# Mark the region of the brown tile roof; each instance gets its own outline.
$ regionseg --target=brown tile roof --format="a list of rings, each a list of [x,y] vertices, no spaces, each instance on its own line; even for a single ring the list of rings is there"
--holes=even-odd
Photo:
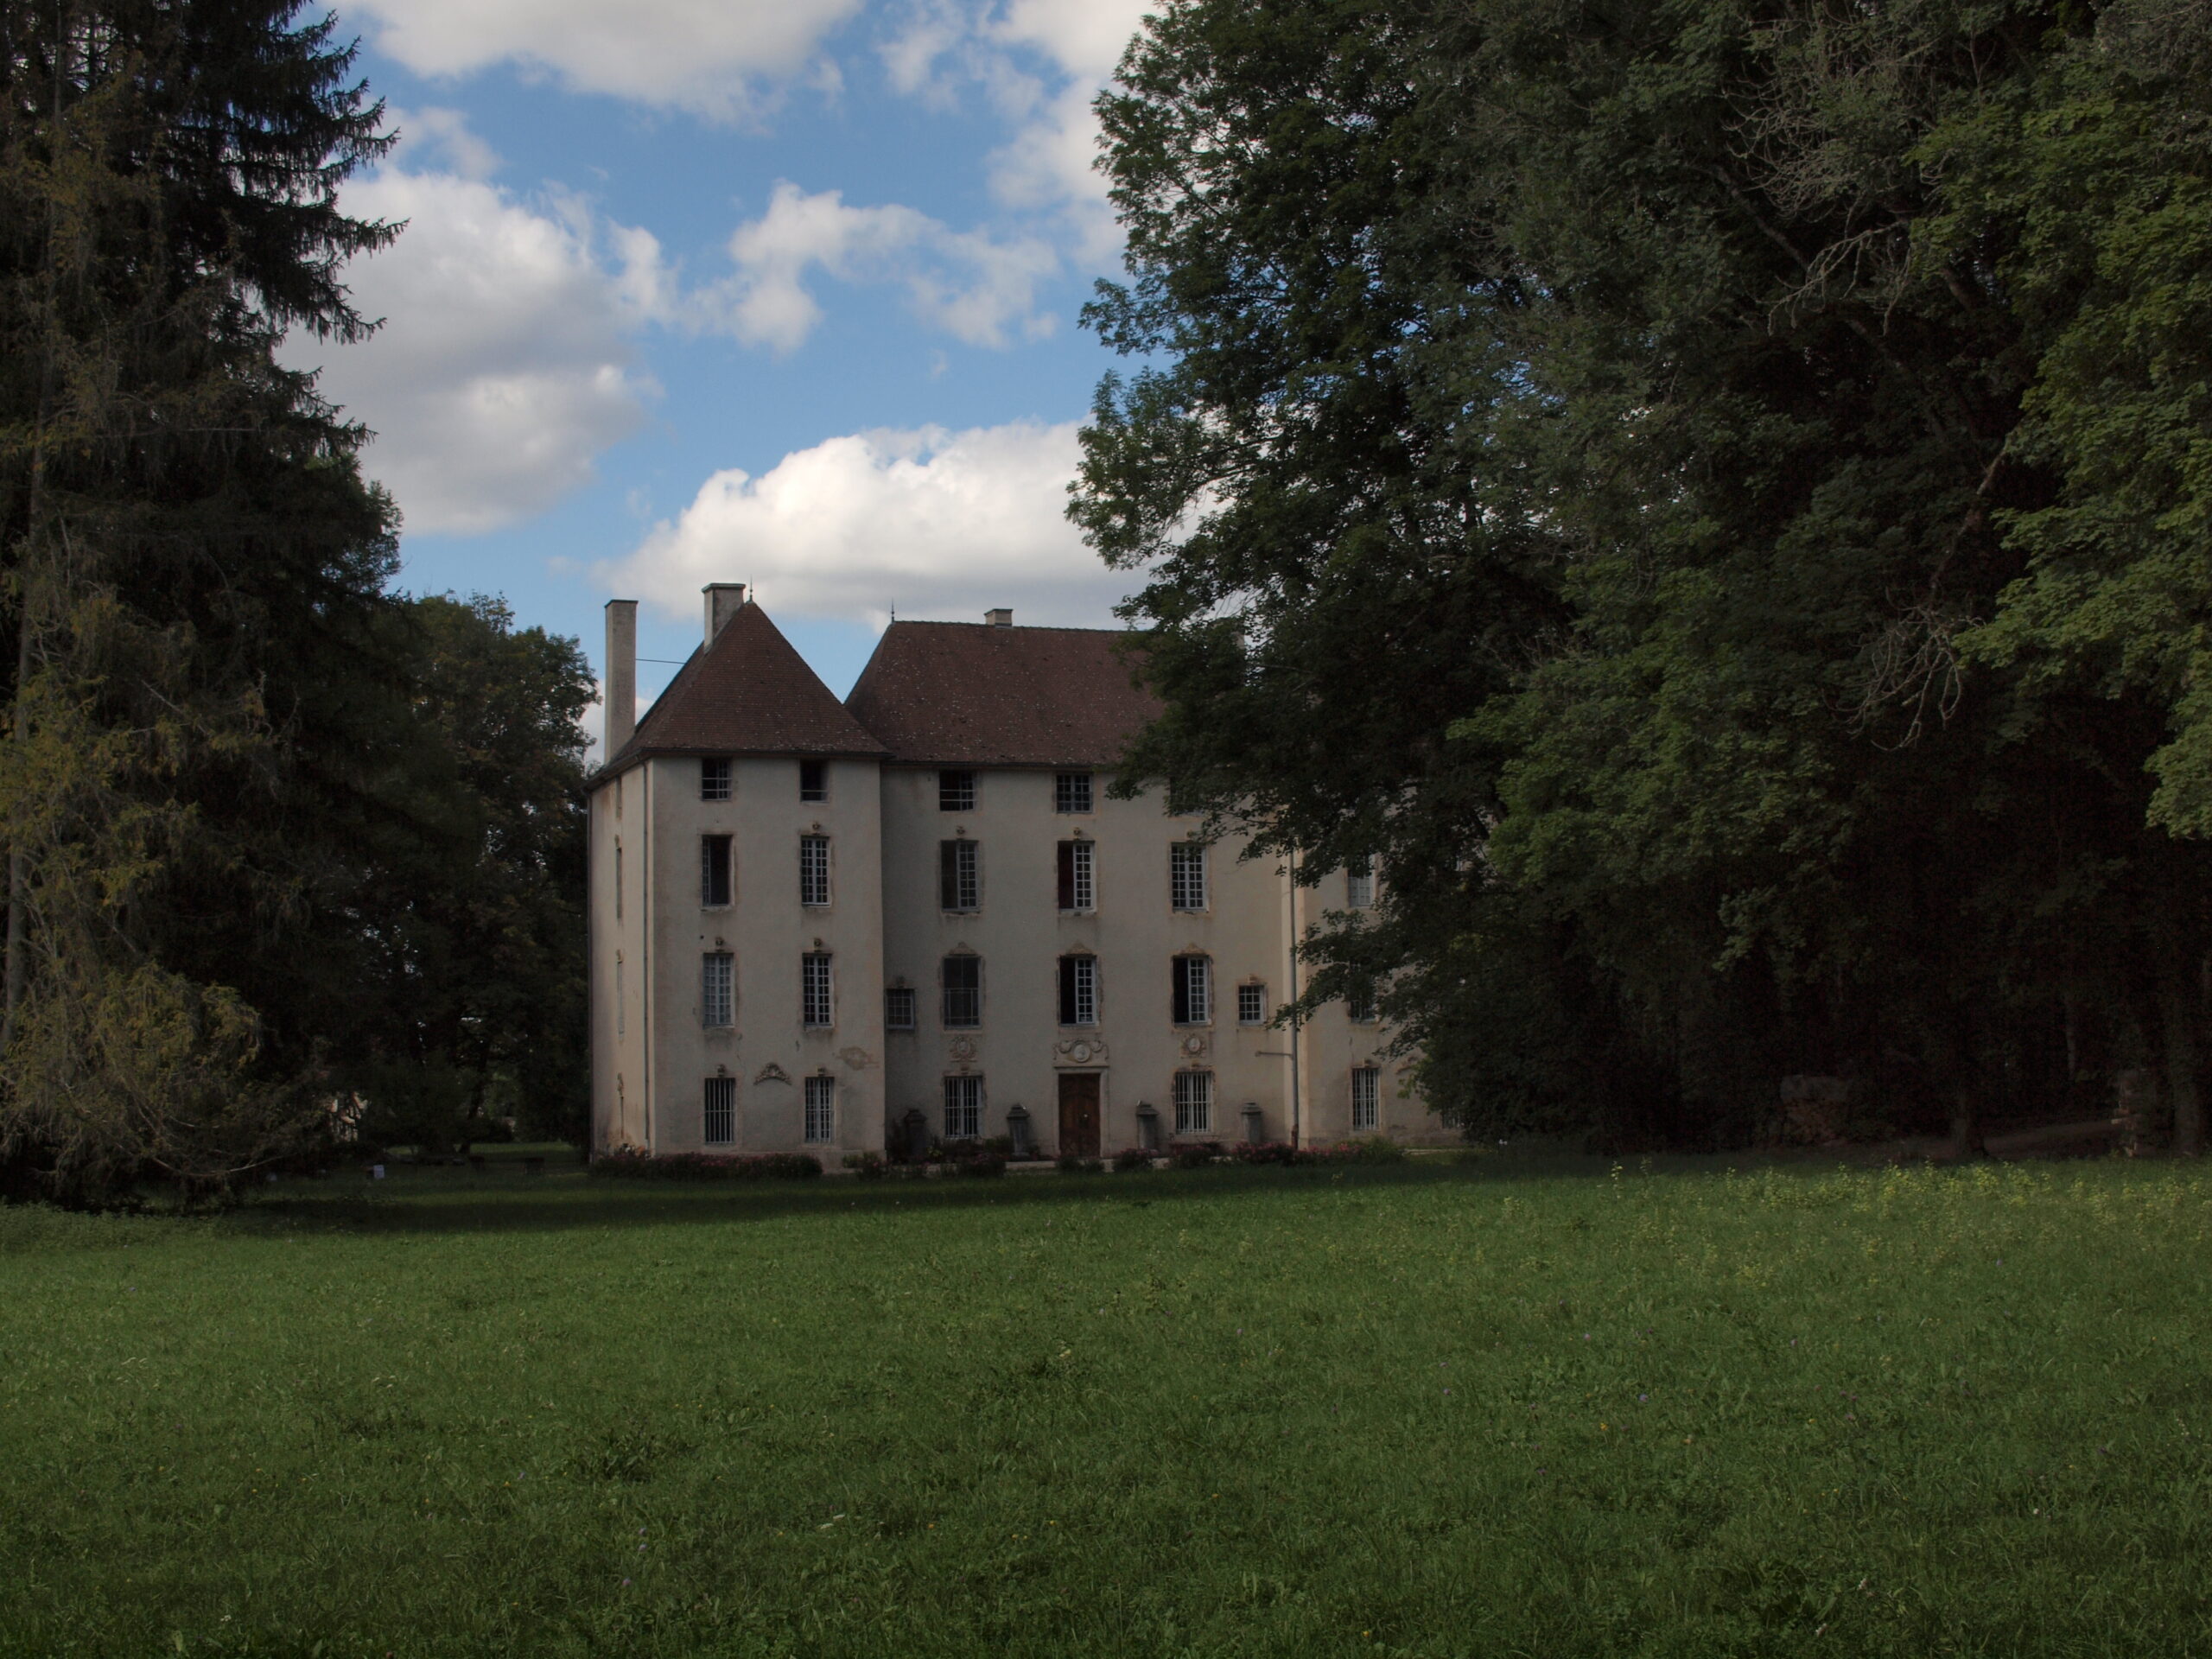
[[[609,775],[651,755],[696,753],[740,755],[877,755],[885,748],[844,709],[757,605],[747,603],[726,623],[712,644],[695,652],[643,717],[630,741],[609,761],[603,775]]]
[[[1122,631],[897,621],[887,628],[845,705],[901,762],[967,766],[1110,766],[1119,760],[1128,737],[1160,712],[1157,700],[1134,683],[1132,667],[1117,649],[1129,637]]]

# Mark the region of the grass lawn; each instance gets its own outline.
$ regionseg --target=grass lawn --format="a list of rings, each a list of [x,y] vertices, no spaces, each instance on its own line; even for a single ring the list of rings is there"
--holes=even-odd
[[[1452,1165],[710,1188],[406,1170],[381,1186],[301,1183],[221,1221],[117,1220],[0,1210],[0,1653],[46,1655],[944,1655],[2212,1654],[2208,1257],[2212,1177],[2192,1167],[2119,1162],[1892,1173],[1514,1166]]]

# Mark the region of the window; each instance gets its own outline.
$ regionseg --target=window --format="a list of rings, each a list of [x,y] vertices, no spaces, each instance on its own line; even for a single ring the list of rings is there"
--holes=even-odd
[[[813,951],[802,956],[802,1026],[810,1028],[826,1028],[833,1024],[833,988],[830,955]]]
[[[728,906],[732,901],[731,859],[732,836],[726,835],[702,836],[701,841],[702,878],[701,901],[703,907]]]
[[[799,764],[799,798],[802,802],[826,802],[828,798],[827,763],[820,760],[800,760]]]
[[[976,773],[969,770],[940,770],[938,774],[938,783],[939,810],[943,811],[966,811],[975,810],[976,798]]]
[[[734,1026],[734,957],[730,953],[719,951],[702,955],[701,1008],[702,1025],[708,1027],[728,1027]]]
[[[1351,1130],[1356,1133],[1377,1131],[1379,1125],[1380,1075],[1378,1067],[1360,1067],[1351,1071]]]
[[[1372,907],[1375,902],[1376,883],[1373,855],[1369,855],[1353,862],[1346,870],[1346,904],[1351,909],[1363,909]]]
[[[1065,1027],[1092,1027],[1098,1023],[1098,960],[1091,955],[1071,955],[1058,958],[1058,1023]]]
[[[807,1145],[828,1144],[834,1140],[836,1081],[831,1076],[817,1075],[804,1078],[804,1141]]]
[[[701,762],[701,784],[700,798],[703,801],[728,801],[731,797],[731,761],[727,759],[702,759]]]
[[[969,953],[947,956],[942,963],[942,1023],[947,1029],[973,1029],[981,1026],[981,958]]]
[[[1058,842],[1057,888],[1058,909],[1065,912],[1088,912],[1096,909],[1095,877],[1095,843],[1085,840]]]
[[[912,1031],[916,1025],[916,992],[911,988],[899,987],[887,988],[886,994],[886,1025],[887,1029],[899,1031]]]
[[[1210,1071],[1178,1071],[1173,1077],[1173,1096],[1175,1113],[1175,1134],[1179,1136],[1205,1135],[1211,1131],[1213,1077]]]
[[[735,1078],[725,1076],[705,1078],[703,1084],[702,1139],[708,1145],[728,1145],[735,1139]]]
[[[1237,987],[1237,1018],[1240,1024],[1251,1026],[1263,1024],[1266,1019],[1266,987],[1262,984],[1246,983]]]
[[[800,839],[799,889],[801,906],[811,907],[827,906],[830,901],[830,842],[827,836],[806,836]]]
[[[1371,1023],[1376,1021],[1377,1016],[1374,988],[1371,984],[1362,983],[1355,986],[1347,992],[1346,1001],[1348,1015],[1352,1021],[1358,1023]]]
[[[980,909],[979,843],[968,840],[947,840],[940,842],[941,909],[949,912],[973,912]]]
[[[1183,956],[1172,958],[1173,979],[1173,1019],[1176,1025],[1200,1025],[1211,1022],[1211,958],[1202,956]]]
[[[1171,906],[1176,911],[1202,911],[1207,907],[1205,848],[1199,843],[1182,842],[1171,845]]]
[[[944,1135],[947,1140],[969,1140],[980,1137],[982,1124],[982,1078],[976,1074],[944,1077]]]
[[[1061,813],[1089,813],[1093,810],[1092,774],[1086,772],[1063,772],[1055,775],[1055,810]]]

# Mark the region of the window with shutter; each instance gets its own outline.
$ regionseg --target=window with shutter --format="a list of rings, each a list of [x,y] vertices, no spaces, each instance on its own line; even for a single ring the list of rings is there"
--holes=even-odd
[[[1098,964],[1096,957],[1084,954],[1062,957],[1058,961],[1058,982],[1059,1025],[1070,1027],[1093,1027],[1098,1023]]]
[[[948,912],[971,912],[980,909],[979,844],[970,840],[947,840],[940,842],[941,908]]]
[[[947,1029],[972,1029],[981,1026],[981,957],[969,954],[946,956],[942,963],[942,1023]]]
[[[1204,956],[1180,956],[1172,959],[1173,1018],[1176,1025],[1198,1025],[1211,1022],[1211,959]]]
[[[731,857],[732,837],[727,835],[702,836],[701,841],[702,876],[701,901],[703,907],[727,906],[732,903]]]

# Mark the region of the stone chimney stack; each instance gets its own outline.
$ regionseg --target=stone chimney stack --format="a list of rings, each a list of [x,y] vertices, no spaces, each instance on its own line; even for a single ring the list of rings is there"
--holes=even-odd
[[[605,687],[602,763],[611,760],[628,742],[635,728],[636,680],[637,601],[613,600],[605,606],[606,642],[603,671]]]
[[[985,612],[985,620],[989,626],[1000,627],[1012,627],[1014,613],[1011,608],[995,608]]]
[[[702,590],[705,599],[704,644],[711,647],[723,626],[747,604],[747,589],[744,584],[717,582],[707,584]]]

